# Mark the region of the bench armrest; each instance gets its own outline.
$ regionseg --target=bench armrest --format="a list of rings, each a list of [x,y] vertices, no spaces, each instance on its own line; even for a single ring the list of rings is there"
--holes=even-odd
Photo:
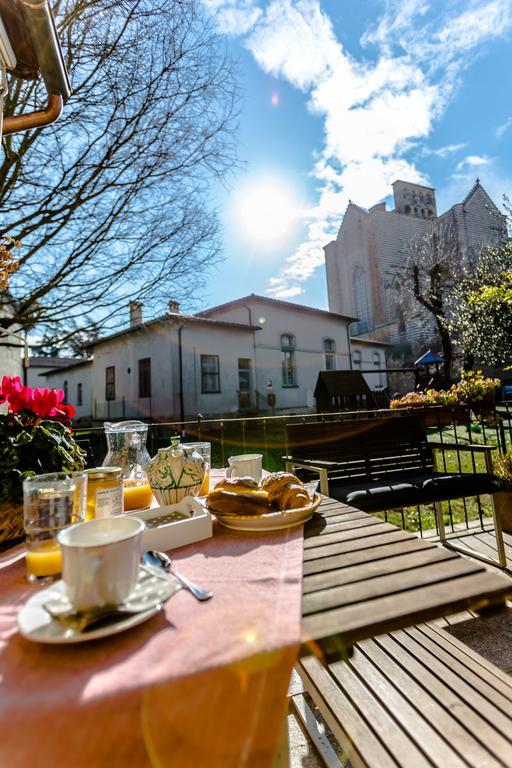
[[[493,474],[493,466],[491,454],[493,450],[496,450],[497,446],[493,446],[478,444],[467,444],[432,442],[428,442],[428,445],[433,449],[465,451],[473,453],[481,452],[485,454],[485,461],[486,469],[489,474]]]
[[[469,444],[449,443],[428,441],[429,446],[435,449],[442,449],[477,452],[490,452],[497,449],[497,446],[493,446],[480,444]]]
[[[343,462],[339,462],[331,460],[313,459],[305,459],[295,460],[293,456],[282,456],[283,460],[290,462],[292,462],[297,466],[302,466],[306,468],[312,465],[315,467],[320,467],[320,466],[328,468],[343,466]]]
[[[292,457],[283,457],[285,460],[285,465],[286,471],[291,472],[296,468],[302,468],[314,471],[319,474],[320,484],[320,492],[327,497],[329,494],[329,489],[327,469],[324,467],[316,466],[308,461],[304,462],[294,461]]]

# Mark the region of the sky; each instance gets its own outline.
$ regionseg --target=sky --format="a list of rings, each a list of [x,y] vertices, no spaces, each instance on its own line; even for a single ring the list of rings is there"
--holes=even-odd
[[[238,64],[242,92],[238,151],[243,168],[214,191],[223,231],[224,261],[212,272],[204,303],[209,307],[250,293],[254,293],[328,309],[322,246],[336,238],[349,199],[366,208],[384,200],[391,209],[391,183],[398,178],[435,187],[439,213],[465,197],[477,177],[497,204],[506,193],[512,197],[512,110],[510,75],[512,60],[512,0],[270,0],[201,0]]]

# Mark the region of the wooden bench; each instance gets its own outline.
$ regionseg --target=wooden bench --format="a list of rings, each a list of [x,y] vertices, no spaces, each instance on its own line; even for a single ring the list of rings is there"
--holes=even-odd
[[[350,659],[324,666],[316,656],[302,657],[297,668],[308,692],[335,736],[352,768],[467,768],[473,766],[480,768],[512,767],[512,679],[468,647],[437,626],[425,624],[357,643]],[[337,762],[335,753],[318,729],[315,716],[304,696],[298,693],[291,701],[330,768],[347,763]]]
[[[434,504],[440,540],[455,549],[467,551],[463,548],[447,542],[441,501],[485,494],[492,495],[501,489],[500,481],[492,474],[491,446],[429,442],[421,418],[413,414],[332,421],[303,423],[287,425],[287,454],[284,458],[288,471],[304,470],[319,474],[321,493],[365,511],[372,512],[428,504]],[[439,472],[436,465],[435,450],[440,448],[485,453],[487,472]],[[499,566],[506,567],[507,563],[500,520],[492,505],[497,545]],[[482,555],[473,555],[495,565],[495,561]]]

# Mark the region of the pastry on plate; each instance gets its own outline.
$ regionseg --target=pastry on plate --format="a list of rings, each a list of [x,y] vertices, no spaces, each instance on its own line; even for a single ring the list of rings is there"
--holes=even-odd
[[[279,502],[279,509],[284,510],[291,510],[306,507],[310,504],[310,496],[306,489],[300,484],[289,483],[283,490]]]
[[[257,482],[251,478],[232,478],[220,481],[208,495],[206,501],[206,505],[211,512],[217,516],[228,515],[253,516],[265,514],[270,512],[269,496],[266,490],[260,489]]]
[[[284,491],[291,485],[295,485],[302,486],[301,482],[294,474],[287,472],[275,472],[264,478],[261,485],[262,489],[268,492],[269,500],[271,506],[276,509],[282,509],[281,501]]]

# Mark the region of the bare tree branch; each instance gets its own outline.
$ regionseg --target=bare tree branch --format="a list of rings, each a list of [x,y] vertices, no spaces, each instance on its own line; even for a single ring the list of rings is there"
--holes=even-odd
[[[209,206],[209,191],[213,181],[222,177],[234,166],[237,105],[236,71],[198,0],[58,0],[53,6],[74,92],[56,126],[4,138],[4,157],[0,167],[0,237],[10,236],[23,242],[18,271],[11,279],[10,290],[16,309],[16,321],[28,329],[35,324],[51,345],[86,327],[96,334],[101,329],[114,329],[124,322],[124,305],[132,298],[142,298],[151,310],[159,310],[169,297],[183,299],[202,288],[208,269],[220,256],[216,214]],[[13,81],[5,106],[8,114],[34,108],[43,97],[40,83]]]

